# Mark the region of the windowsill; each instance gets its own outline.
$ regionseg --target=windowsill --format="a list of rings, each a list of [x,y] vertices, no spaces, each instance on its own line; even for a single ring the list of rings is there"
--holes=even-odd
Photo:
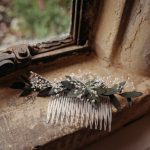
[[[62,55],[62,57],[66,56],[70,55],[68,56],[83,54],[83,53],[86,54],[88,53],[90,49],[89,48],[87,45],[83,46],[72,45],[74,46],[70,46],[63,48],[61,48],[56,50],[43,53],[36,55],[32,57],[32,61],[35,62],[43,60],[51,57],[55,57],[56,59],[61,57]]]
[[[6,51],[0,53],[0,77],[10,74],[10,73],[28,66],[28,67],[32,65],[32,64],[46,62],[51,62],[54,60],[59,59],[63,57],[73,56],[76,55],[85,54],[89,53],[90,49],[88,46],[89,45],[79,46],[75,45],[69,46],[63,48],[59,48],[55,50],[50,50],[47,48],[48,51],[46,52],[41,53],[42,51],[42,49],[41,48],[39,53],[39,50],[35,49],[31,46],[25,45],[17,45],[6,49]],[[20,51],[22,54],[22,49],[23,51],[23,55],[26,55],[24,56],[20,55]]]
[[[33,65],[22,70],[17,71],[8,77],[1,79],[0,98],[1,99],[0,104],[0,124],[3,129],[0,133],[3,137],[1,142],[11,146],[20,146],[20,142],[23,147],[33,148],[35,146],[39,145],[43,145],[49,142],[54,146],[52,141],[61,138],[65,136],[67,140],[72,139],[78,136],[82,139],[84,135],[86,140],[80,141],[77,145],[78,138],[74,144],[74,146],[82,147],[84,145],[92,142],[98,138],[108,134],[107,132],[103,133],[98,131],[81,130],[82,128],[70,126],[51,126],[45,123],[46,112],[47,110],[48,98],[36,98],[35,100],[22,98],[19,98],[20,91],[7,88],[20,74],[23,74],[30,70],[38,73],[50,80],[53,80],[54,78],[63,77],[64,75],[72,73],[72,72],[77,73],[80,68],[82,73],[87,72],[91,72],[101,76],[111,74],[113,73],[114,76],[118,76],[122,74],[126,75],[127,73],[121,70],[114,68],[109,68],[100,63],[96,56],[93,54],[89,55],[81,55],[74,57],[65,57],[61,59],[51,62],[44,64]],[[126,103],[122,103],[123,108],[122,112],[116,113],[115,109],[113,109],[114,113],[113,122],[113,131],[121,127],[128,122],[144,114],[149,110],[150,106],[150,101],[147,99],[150,97],[143,97],[134,101],[136,102],[133,107],[129,108],[126,107]],[[146,85],[148,80],[146,77],[142,77],[142,82],[140,76],[130,74],[131,79],[136,82],[136,90],[143,92],[147,95],[147,89]],[[68,49],[65,51],[68,52]]]

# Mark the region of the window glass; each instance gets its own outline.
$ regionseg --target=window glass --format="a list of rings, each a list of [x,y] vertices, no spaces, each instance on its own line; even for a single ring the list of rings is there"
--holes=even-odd
[[[12,44],[28,42],[31,43],[35,41],[48,40],[53,37],[60,35],[69,33],[71,21],[71,0],[0,0],[0,46],[4,45],[8,47],[8,45]]]

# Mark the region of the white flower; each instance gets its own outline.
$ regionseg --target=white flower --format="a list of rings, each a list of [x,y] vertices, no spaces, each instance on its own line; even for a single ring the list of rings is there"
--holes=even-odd
[[[98,94],[95,94],[96,97],[98,97]]]
[[[95,100],[94,99],[90,102],[95,103]]]
[[[54,92],[57,93],[59,91],[56,89],[54,89]]]
[[[74,91],[75,95],[78,91],[76,90]]]
[[[76,97],[81,99],[82,94],[81,94]]]

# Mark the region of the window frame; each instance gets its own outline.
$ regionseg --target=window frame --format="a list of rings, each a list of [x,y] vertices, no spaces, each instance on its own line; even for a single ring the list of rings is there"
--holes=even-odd
[[[62,37],[61,36],[56,39],[57,40],[52,40],[45,42],[41,42],[31,46],[32,48],[36,50],[38,54],[55,50],[69,46],[76,45],[85,45],[85,44],[88,39],[88,22],[85,16],[87,9],[89,1],[90,0],[74,0],[72,1],[71,18],[71,23],[69,35]],[[83,28],[83,25],[84,27],[84,32],[80,30]],[[86,25],[85,27],[84,25],[87,24]]]
[[[84,54],[90,50],[89,42],[89,38],[91,30],[93,25],[94,19],[96,15],[95,11],[97,6],[98,6],[98,1],[96,0],[73,0],[72,3],[72,15],[71,22],[70,35],[64,37],[60,37],[55,40],[51,40],[46,42],[43,42],[32,45],[21,44],[16,46],[14,46],[7,48],[4,52],[0,53],[0,77],[5,75],[18,69],[23,67],[28,66],[33,63],[35,63],[43,61],[51,61],[58,58],[66,56],[74,55],[79,54]],[[95,13],[90,13],[93,12]]]

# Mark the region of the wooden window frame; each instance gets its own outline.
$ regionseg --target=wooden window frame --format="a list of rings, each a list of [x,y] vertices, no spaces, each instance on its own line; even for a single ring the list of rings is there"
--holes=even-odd
[[[70,35],[63,37],[57,38],[56,40],[52,40],[45,42],[38,43],[34,45],[21,44],[7,48],[4,52],[0,52],[0,77],[1,77],[20,68],[22,68],[29,65],[41,61],[49,61],[62,57],[70,55],[74,55],[84,53],[89,51],[90,50],[89,45],[89,37],[90,33],[96,13],[90,13],[92,12],[96,12],[95,10],[98,5],[98,1],[96,0],[73,0],[72,5],[72,13],[71,24]]]

